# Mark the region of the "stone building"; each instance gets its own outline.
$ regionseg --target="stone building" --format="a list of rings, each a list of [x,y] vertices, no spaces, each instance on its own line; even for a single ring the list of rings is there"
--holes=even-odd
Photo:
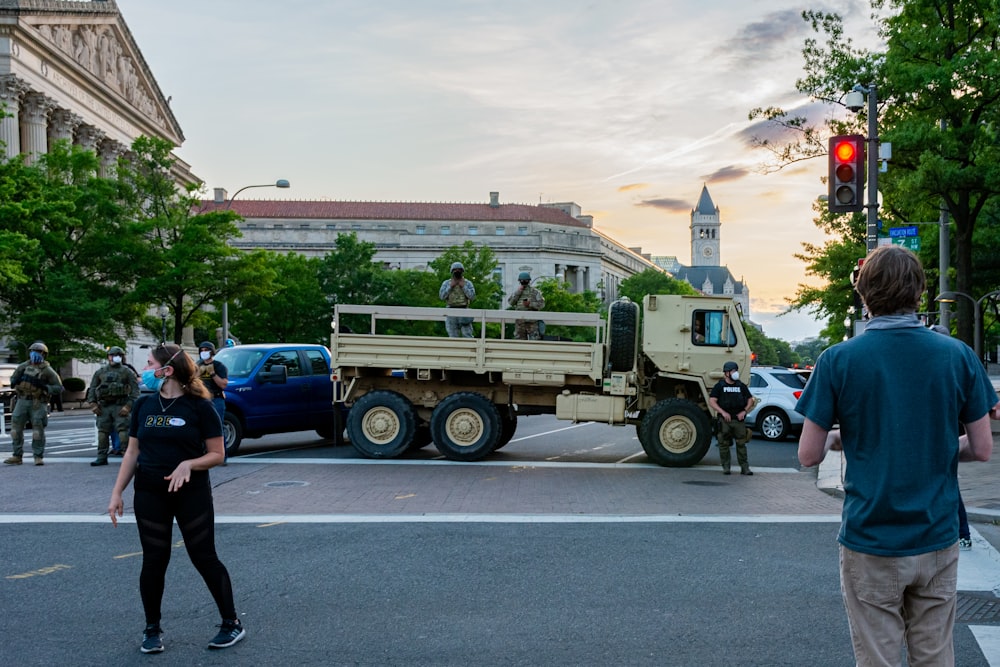
[[[593,218],[584,214],[576,202],[533,205],[500,203],[498,192],[491,192],[488,203],[454,203],[228,200],[225,191],[217,188],[215,200],[202,202],[206,210],[229,207],[245,219],[238,224],[243,237],[233,241],[233,246],[246,249],[266,249],[319,257],[333,248],[338,234],[354,232],[361,241],[375,244],[375,259],[389,268],[426,269],[429,263],[448,248],[468,241],[489,246],[498,258],[497,275],[507,294],[516,289],[518,272],[529,271],[534,279],[556,277],[569,283],[571,292],[594,291],[606,302],[617,298],[620,281],[655,265],[639,249],[629,249],[593,227]]]

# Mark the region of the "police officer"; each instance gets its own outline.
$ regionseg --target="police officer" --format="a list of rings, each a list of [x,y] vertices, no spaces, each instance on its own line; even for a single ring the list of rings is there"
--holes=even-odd
[[[544,307],[545,301],[541,291],[531,285],[531,277],[529,272],[520,272],[518,278],[520,286],[510,297],[508,301],[513,309],[519,311],[541,311]],[[538,319],[520,319],[515,322],[514,338],[524,340],[540,340],[541,338]]]
[[[723,366],[724,377],[713,388],[710,394],[709,403],[717,413],[718,425],[717,439],[723,473],[729,476],[731,459],[730,454],[730,445],[735,441],[738,461],[742,475],[753,475],[748,462],[746,445],[752,434],[743,421],[753,406],[753,397],[747,385],[739,380],[738,364],[728,360]]]
[[[29,359],[18,366],[11,377],[11,386],[15,389],[17,400],[14,406],[11,419],[12,456],[3,461],[8,465],[18,465],[22,464],[24,425],[30,420],[32,427],[32,448],[35,466],[43,465],[45,438],[44,430],[47,425],[48,417],[47,408],[50,397],[53,393],[62,391],[62,383],[60,378],[45,359],[48,353],[48,347],[41,341],[36,341],[29,348]]]
[[[199,346],[199,360],[196,365],[200,379],[212,395],[212,401],[221,422],[224,422],[225,405],[224,390],[228,384],[228,369],[223,363],[215,360],[216,347],[211,341],[204,341]]]
[[[475,297],[475,289],[472,282],[464,278],[464,267],[462,263],[456,261],[451,266],[451,278],[445,280],[440,287],[439,294],[440,299],[445,302],[448,308],[467,308]],[[449,337],[465,337],[470,338],[474,337],[472,318],[462,317],[445,317],[446,329]]]
[[[133,404],[140,394],[137,377],[131,369],[124,363],[125,355],[124,350],[118,346],[113,346],[108,350],[107,363],[96,371],[87,390],[86,399],[95,415],[97,428],[97,458],[91,462],[91,466],[102,466],[107,464],[112,430],[117,434],[121,454],[127,449],[129,422],[129,417]]]

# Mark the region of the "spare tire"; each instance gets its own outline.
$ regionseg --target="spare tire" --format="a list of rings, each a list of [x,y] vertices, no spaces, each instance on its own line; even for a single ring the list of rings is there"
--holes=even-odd
[[[610,305],[609,312],[609,357],[608,361],[612,372],[624,372],[632,370],[635,366],[636,346],[636,336],[638,324],[638,304],[628,300],[617,300]]]

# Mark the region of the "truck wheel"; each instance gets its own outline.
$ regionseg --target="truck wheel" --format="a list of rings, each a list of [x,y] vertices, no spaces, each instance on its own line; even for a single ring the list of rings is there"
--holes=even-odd
[[[789,420],[780,410],[766,410],[757,417],[756,422],[757,428],[763,437],[769,441],[777,441],[782,440],[788,435],[789,429]]]
[[[364,394],[352,407],[347,418],[347,432],[353,446],[363,455],[370,458],[392,458],[404,453],[413,441],[417,428],[417,420],[414,408],[408,399],[395,392],[380,390]]]
[[[500,415],[495,405],[480,394],[469,392],[461,392],[449,396],[439,403],[432,413],[430,424],[433,441],[440,452],[448,459],[459,461],[472,461],[481,460],[494,450],[500,434]]]
[[[636,340],[636,335],[638,323],[638,305],[629,301],[616,301],[610,306],[609,319],[610,323],[609,344],[609,363],[613,372],[623,372],[632,370],[635,364]]]
[[[501,412],[500,423],[500,434],[495,447],[494,451],[499,450],[509,443],[515,433],[517,425],[517,418],[516,413],[512,412],[508,413],[505,411]]]
[[[414,438],[408,450],[419,450],[431,444],[432,440],[429,424],[422,422],[417,426]]]
[[[700,462],[709,449],[711,441],[711,423],[707,414],[694,404],[684,399],[666,399],[656,403],[652,408],[647,411],[638,428],[639,439],[649,458],[659,465],[669,467],[689,467]]]
[[[243,436],[243,428],[240,419],[235,415],[228,411],[224,412],[223,427],[223,432],[225,451],[227,457],[235,456],[239,449]]]

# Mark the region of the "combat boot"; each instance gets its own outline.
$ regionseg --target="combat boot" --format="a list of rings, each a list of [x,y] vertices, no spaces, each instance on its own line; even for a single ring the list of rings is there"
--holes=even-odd
[[[42,456],[34,456],[34,465],[39,466],[40,466],[44,465],[43,458]]]
[[[13,455],[3,461],[4,464],[9,465],[22,465],[22,456]]]
[[[754,474],[751,469],[747,466],[743,466],[741,469],[741,475],[746,475],[751,476]]]
[[[108,465],[108,461],[106,456],[103,457],[99,456],[89,464],[94,467],[99,466],[104,466]]]

